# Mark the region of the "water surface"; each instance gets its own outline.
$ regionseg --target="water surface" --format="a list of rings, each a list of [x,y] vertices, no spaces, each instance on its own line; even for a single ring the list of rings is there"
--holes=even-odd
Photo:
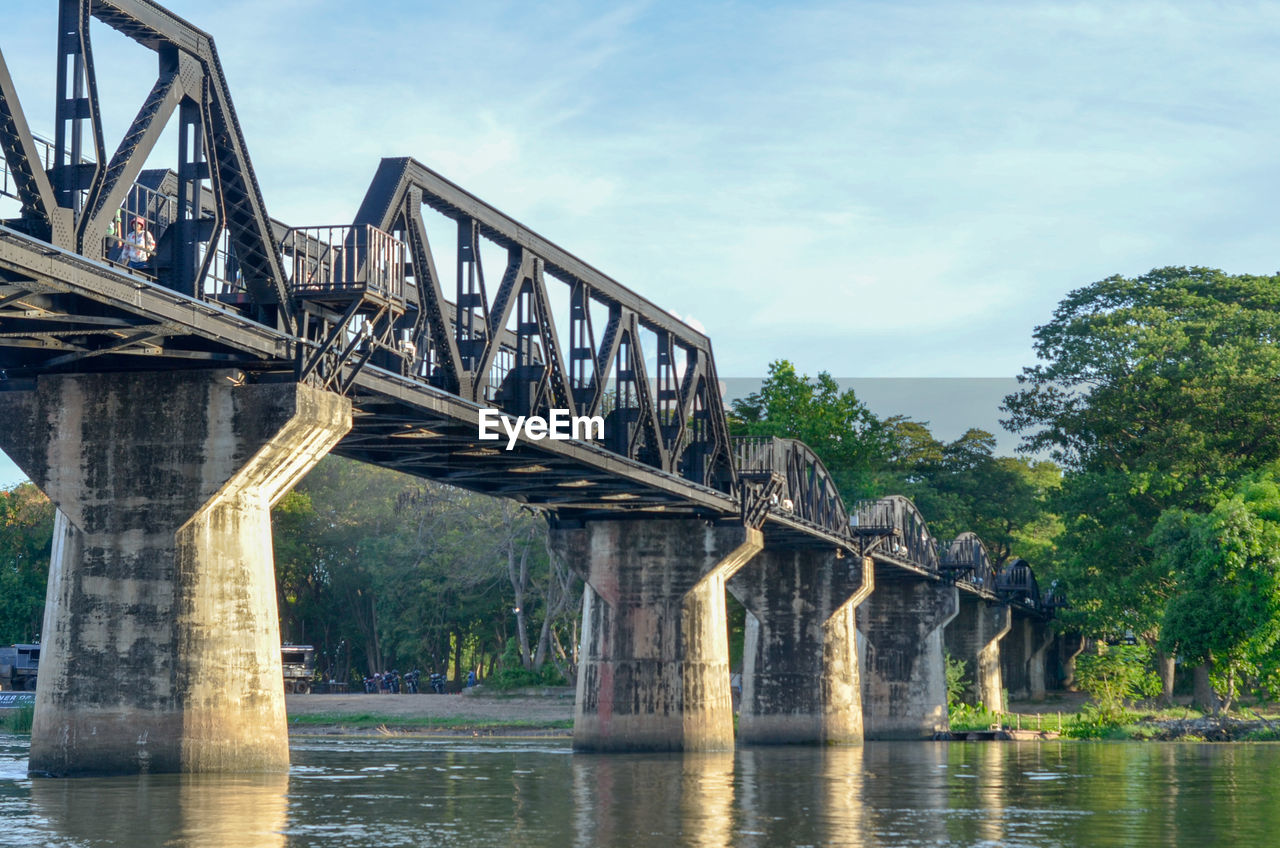
[[[804,846],[1065,846],[1280,845],[1280,744],[1038,743],[874,743],[852,748],[755,748],[722,755],[574,755],[562,740],[484,740],[395,737],[294,738],[288,776],[151,776],[58,780],[26,777],[26,737],[0,736],[0,846],[168,847],[377,846]]]

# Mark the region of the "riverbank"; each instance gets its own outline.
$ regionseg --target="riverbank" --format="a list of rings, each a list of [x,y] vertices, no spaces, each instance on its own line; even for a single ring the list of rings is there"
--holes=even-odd
[[[994,738],[999,739],[1035,739],[1070,738],[1115,741],[1263,742],[1280,741],[1280,709],[1274,704],[1234,711],[1227,715],[1206,715],[1175,698],[1175,706],[1159,709],[1136,707],[1131,710],[1129,721],[1112,726],[1099,726],[1089,714],[1090,699],[1083,692],[1052,693],[1045,701],[1013,701],[1008,712],[996,717],[986,714],[970,724],[953,721],[952,739]],[[976,726],[991,718],[991,727],[999,725],[1002,731],[984,737],[987,726]],[[1088,727],[1085,733],[1073,733],[1073,726],[1083,720]]]
[[[397,694],[288,695],[286,701],[290,732],[294,734],[387,733],[403,734],[412,733],[464,736],[543,736],[566,737],[571,734],[575,691],[570,687],[539,687],[508,692],[491,691],[482,686],[460,694]]]

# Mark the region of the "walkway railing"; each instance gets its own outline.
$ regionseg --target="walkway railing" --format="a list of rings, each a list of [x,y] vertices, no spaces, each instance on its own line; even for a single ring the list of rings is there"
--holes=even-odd
[[[282,241],[290,291],[299,297],[315,299],[343,298],[371,294],[397,300],[404,300],[404,286],[406,245],[392,235],[370,225],[332,225],[290,228]]]
[[[790,515],[842,536],[847,536],[849,524],[848,514],[830,475],[821,461],[809,447],[798,440],[773,437],[735,437],[731,441],[736,469],[739,474],[756,474],[771,473],[781,476],[785,482],[772,511]]]

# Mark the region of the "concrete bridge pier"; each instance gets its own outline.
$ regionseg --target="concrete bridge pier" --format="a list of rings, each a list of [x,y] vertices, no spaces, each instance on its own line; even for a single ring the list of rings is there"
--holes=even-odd
[[[871,560],[831,551],[799,550],[765,550],[728,582],[729,591],[747,608],[742,701],[739,717],[739,740],[748,744],[777,744],[860,743],[864,737],[854,609],[872,592],[875,571]]]
[[[973,682],[973,696],[989,710],[998,713],[1005,710],[1001,669],[1001,640],[1011,629],[1011,610],[1006,604],[990,602],[972,594],[960,593],[958,614],[944,629],[944,643],[946,651],[954,658],[966,662],[966,674]]]
[[[30,389],[0,391],[0,446],[58,506],[42,637],[43,644],[29,765],[32,774],[59,776],[153,772],[285,771],[288,757],[269,508],[349,430],[350,402],[336,395],[291,383],[252,384],[236,371],[214,371],[43,376]]]
[[[943,647],[943,628],[957,615],[959,602],[956,586],[905,576],[877,568],[874,591],[861,606],[857,619],[862,678],[864,735],[868,739],[926,739],[949,729]]]
[[[1046,667],[1048,650],[1054,640],[1054,632],[1045,622],[1037,618],[1015,615],[1010,632],[1002,642],[1001,660],[1006,686],[1011,698],[1041,700],[1046,697]]]
[[[577,527],[561,524],[551,529],[552,548],[586,580],[573,744],[580,751],[694,751],[731,750],[734,743],[729,674],[725,582],[762,548],[762,534],[741,525],[718,525],[699,519],[640,519],[589,521]]]
[[[1075,674],[1076,660],[1085,648],[1085,640],[1081,634],[1077,632],[1071,633],[1060,633],[1056,636],[1052,653],[1056,653],[1057,677],[1049,681],[1050,688],[1057,688],[1073,692],[1076,688]]]

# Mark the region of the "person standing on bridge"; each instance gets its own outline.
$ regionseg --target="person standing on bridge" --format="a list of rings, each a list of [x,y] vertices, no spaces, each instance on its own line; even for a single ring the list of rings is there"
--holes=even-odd
[[[148,267],[151,258],[155,251],[156,245],[155,238],[147,229],[145,219],[136,216],[133,220],[133,229],[126,238],[125,251],[125,257],[129,268],[136,269],[144,269]]]

